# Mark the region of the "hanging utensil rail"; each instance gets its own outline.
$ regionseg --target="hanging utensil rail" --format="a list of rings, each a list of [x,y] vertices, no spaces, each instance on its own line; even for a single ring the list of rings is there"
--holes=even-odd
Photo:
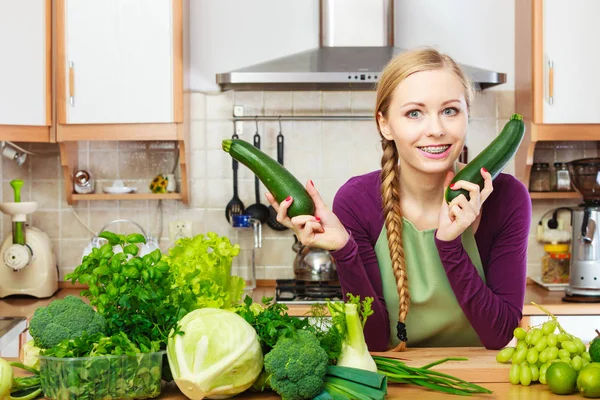
[[[243,116],[237,116],[233,115],[233,121],[256,121],[260,120],[265,121],[327,121],[352,120],[373,120],[375,117],[368,115],[265,115]]]

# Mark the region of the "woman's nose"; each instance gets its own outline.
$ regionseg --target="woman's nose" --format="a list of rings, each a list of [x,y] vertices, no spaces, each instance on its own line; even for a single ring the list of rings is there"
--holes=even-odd
[[[430,123],[428,129],[427,136],[435,136],[440,137],[445,135],[445,133],[443,125],[439,119],[439,118],[435,117],[430,119]]]

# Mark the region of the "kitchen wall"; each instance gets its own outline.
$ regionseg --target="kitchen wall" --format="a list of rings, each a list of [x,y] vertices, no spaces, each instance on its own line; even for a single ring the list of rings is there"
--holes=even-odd
[[[231,158],[220,148],[221,140],[232,136],[231,112],[234,105],[243,105],[247,114],[370,114],[374,101],[374,92],[228,92],[219,94],[191,93],[190,155],[189,164],[191,203],[188,207],[174,201],[163,201],[162,231],[156,201],[99,201],[81,202],[72,208],[64,201],[63,186],[57,144],[32,144],[27,147],[38,155],[30,157],[21,168],[4,158],[1,166],[3,202],[13,199],[9,181],[16,178],[26,180],[22,198],[39,202],[39,208],[30,221],[49,235],[52,240],[61,271],[67,272],[79,264],[82,250],[93,236],[84,224],[96,232],[109,222],[119,218],[132,219],[153,235],[160,236],[163,249],[169,246],[168,223],[180,219],[193,221],[194,234],[214,231],[241,244],[244,249],[237,261],[240,266],[249,265],[252,231],[228,227],[223,211],[232,194]],[[332,202],[335,192],[349,177],[379,168],[380,152],[377,132],[373,121],[305,122],[286,122],[282,122],[282,132],[285,138],[285,164],[302,182],[312,178],[328,205]],[[172,143],[114,142],[80,142],[79,147],[80,167],[91,170],[99,180],[98,185],[102,186],[118,178],[145,191],[154,174],[170,171],[176,161]],[[513,111],[513,92],[487,91],[479,94],[475,102],[467,139],[471,158],[491,141]],[[294,254],[291,249],[293,241],[290,231],[276,232],[264,225],[262,248],[257,251],[257,277],[270,279],[291,277]],[[536,159],[543,161],[563,161],[597,154],[596,144],[563,143],[557,147],[536,151]],[[544,212],[559,205],[575,205],[573,201],[547,201],[535,200],[528,268],[530,276],[539,274],[541,249],[534,239],[535,224]],[[278,122],[259,122],[258,128],[265,152],[275,157],[275,139],[279,129]],[[254,203],[253,176],[246,167],[240,166],[240,197],[246,206]],[[254,122],[244,122],[243,139],[250,140],[256,129]],[[137,229],[131,224],[120,224],[109,228],[125,232],[132,232]],[[10,220],[2,215],[3,236],[10,232]],[[514,167],[511,163],[504,172],[513,173]],[[261,184],[261,197],[265,190]]]

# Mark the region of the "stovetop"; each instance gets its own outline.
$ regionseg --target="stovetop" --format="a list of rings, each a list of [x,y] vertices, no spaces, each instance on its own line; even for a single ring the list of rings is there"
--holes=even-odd
[[[301,304],[312,304],[324,302],[327,300],[336,301],[341,301],[343,296],[340,284],[336,281],[305,281],[293,279],[278,279],[276,282],[276,292],[275,299],[278,303]]]

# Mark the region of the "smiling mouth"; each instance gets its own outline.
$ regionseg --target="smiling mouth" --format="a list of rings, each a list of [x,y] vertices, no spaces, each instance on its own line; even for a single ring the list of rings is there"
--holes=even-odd
[[[425,152],[432,154],[439,154],[443,153],[450,148],[451,145],[440,145],[436,146],[429,146],[419,147],[419,149]]]

